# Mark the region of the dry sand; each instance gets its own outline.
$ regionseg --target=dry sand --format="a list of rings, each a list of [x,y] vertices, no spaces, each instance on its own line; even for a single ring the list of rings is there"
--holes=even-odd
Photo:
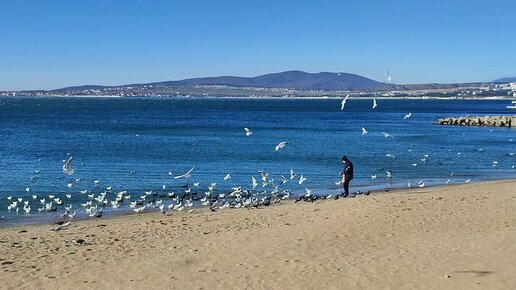
[[[297,204],[290,202],[261,209],[240,209],[212,212],[174,213],[168,216],[154,213],[73,222],[70,227],[58,232],[50,232],[51,225],[44,225],[0,228],[0,288],[25,289],[227,289],[239,288],[268,289],[516,289],[516,180],[416,189],[345,199]]]

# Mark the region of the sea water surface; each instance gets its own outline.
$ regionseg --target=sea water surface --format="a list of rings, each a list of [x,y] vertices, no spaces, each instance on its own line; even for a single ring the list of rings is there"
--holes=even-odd
[[[88,198],[80,190],[99,193],[111,185],[113,192],[126,191],[136,198],[146,191],[168,192],[179,191],[185,183],[199,183],[197,190],[201,195],[210,183],[216,182],[218,191],[223,192],[237,186],[251,188],[251,176],[260,177],[258,170],[266,170],[277,183],[284,175],[288,179],[292,168],[299,176],[283,185],[295,194],[305,194],[305,187],[317,192],[338,192],[339,173],[342,168],[340,157],[346,154],[355,165],[355,178],[351,184],[351,190],[388,188],[414,186],[422,179],[427,185],[516,177],[516,129],[502,128],[438,126],[431,123],[441,117],[467,115],[492,115],[513,114],[506,106],[509,102],[496,100],[378,100],[378,108],[372,109],[372,100],[349,99],[344,110],[340,112],[340,99],[248,99],[142,98],[52,98],[0,97],[0,218],[0,225],[39,222],[57,218],[60,213],[38,213],[39,199],[54,195],[77,208]],[[30,214],[25,213],[20,202],[18,212],[6,208],[17,198],[28,201],[32,209]],[[62,173],[62,161],[69,155],[73,156],[74,175],[68,176]],[[187,181],[173,179],[193,167],[193,176]],[[286,147],[276,152],[274,147],[282,141],[288,141]],[[254,131],[251,136],[244,135],[244,126]],[[297,178],[303,173],[307,180],[300,185]],[[127,211],[127,207],[110,211],[115,213]],[[385,138],[382,132],[390,133],[394,138]],[[368,134],[362,135],[361,127],[367,128]],[[388,179],[386,171],[392,171],[392,177]],[[231,174],[231,179],[224,181],[226,174]],[[66,199],[65,194],[73,194],[71,199]],[[411,111],[412,118],[403,119]]]

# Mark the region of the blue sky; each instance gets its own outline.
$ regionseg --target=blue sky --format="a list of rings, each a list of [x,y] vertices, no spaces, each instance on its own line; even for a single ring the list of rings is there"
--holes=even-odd
[[[110,85],[178,79],[193,77],[228,75],[250,76],[295,69],[311,72],[329,71],[354,73],[382,81],[386,79],[386,70],[390,71],[393,83],[456,82],[487,81],[501,77],[516,76],[516,24],[515,20],[516,1],[465,1],[461,0],[437,1],[289,1],[242,1],[160,1],[104,0],[74,1],[66,0],[38,1],[20,0],[16,1],[3,1],[0,5],[0,90],[37,89],[49,89],[82,84],[99,84]]]

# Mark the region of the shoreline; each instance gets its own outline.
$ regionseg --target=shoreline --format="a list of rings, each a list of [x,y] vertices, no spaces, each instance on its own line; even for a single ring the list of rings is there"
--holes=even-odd
[[[441,289],[513,289],[516,285],[516,279],[513,274],[516,269],[516,179],[392,191],[353,198],[296,204],[292,202],[256,209],[223,210],[213,213],[208,210],[201,210],[190,213],[175,213],[165,216],[156,212],[73,222],[69,227],[57,232],[50,231],[51,225],[35,225],[0,228],[0,268],[4,276],[3,288],[71,288],[86,289],[91,287],[128,289],[165,287],[174,289],[195,288],[225,289],[229,288],[308,289],[364,288],[383,289],[388,288],[407,289],[435,287]]]
[[[31,96],[26,96],[18,95],[16,96],[0,96],[0,98],[12,99],[19,98],[49,99],[54,98],[72,98],[107,99],[136,99],[140,100],[145,99],[181,99],[204,100],[208,99],[229,100],[233,99],[238,100],[244,99],[253,100],[341,100],[346,96],[309,96],[305,97],[301,96],[291,96],[287,97],[279,96],[264,96],[260,97],[252,96],[193,96],[181,95],[145,96],[130,96],[108,95],[53,95]],[[466,100],[471,101],[475,100],[482,101],[500,101],[505,100],[510,101],[515,98],[506,96],[484,97],[441,97],[419,96],[398,97],[394,96],[390,97],[382,96],[356,96],[350,95],[351,99],[368,100],[376,99],[379,100],[446,100]]]
[[[425,179],[425,186],[422,188],[418,187],[415,183],[413,187],[407,187],[405,182],[400,181],[388,187],[381,185],[372,185],[364,186],[362,185],[352,186],[350,192],[355,193],[359,191],[364,192],[370,191],[373,194],[382,194],[397,193],[420,189],[445,188],[469,184],[480,184],[490,182],[516,181],[516,177],[509,177],[505,176],[500,178],[494,178],[478,179],[469,183],[470,182],[460,182],[456,181],[448,183],[437,182],[436,180],[443,181],[446,179]],[[31,226],[54,225],[58,220],[62,220],[57,216],[55,216],[38,219],[34,219],[34,222],[18,222],[6,223],[8,216],[4,220],[0,220],[0,231],[2,228]],[[138,214],[132,211],[130,208],[122,208],[116,211],[111,211],[110,207],[106,205],[107,211],[104,212],[102,219],[109,219],[116,218]],[[340,189],[324,189],[320,188],[318,189],[312,189],[316,195],[334,195],[340,192]],[[80,215],[73,220],[76,221],[84,221],[98,219],[84,215]],[[293,196],[281,202],[282,203],[289,203],[294,201],[300,195],[293,192]],[[156,213],[160,210],[153,208],[151,210],[147,210],[139,214],[150,214]],[[199,207],[194,207],[196,211],[208,211],[208,206],[201,206]],[[25,218],[25,215],[20,215],[21,219]],[[235,208],[224,209],[227,210],[234,210]]]

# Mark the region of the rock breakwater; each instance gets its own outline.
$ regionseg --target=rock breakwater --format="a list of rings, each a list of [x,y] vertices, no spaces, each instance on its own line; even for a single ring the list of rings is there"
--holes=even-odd
[[[436,121],[432,124],[444,125],[465,126],[476,126],[499,127],[516,127],[516,116],[474,116],[476,117],[468,116],[463,117],[453,117],[441,118]]]

